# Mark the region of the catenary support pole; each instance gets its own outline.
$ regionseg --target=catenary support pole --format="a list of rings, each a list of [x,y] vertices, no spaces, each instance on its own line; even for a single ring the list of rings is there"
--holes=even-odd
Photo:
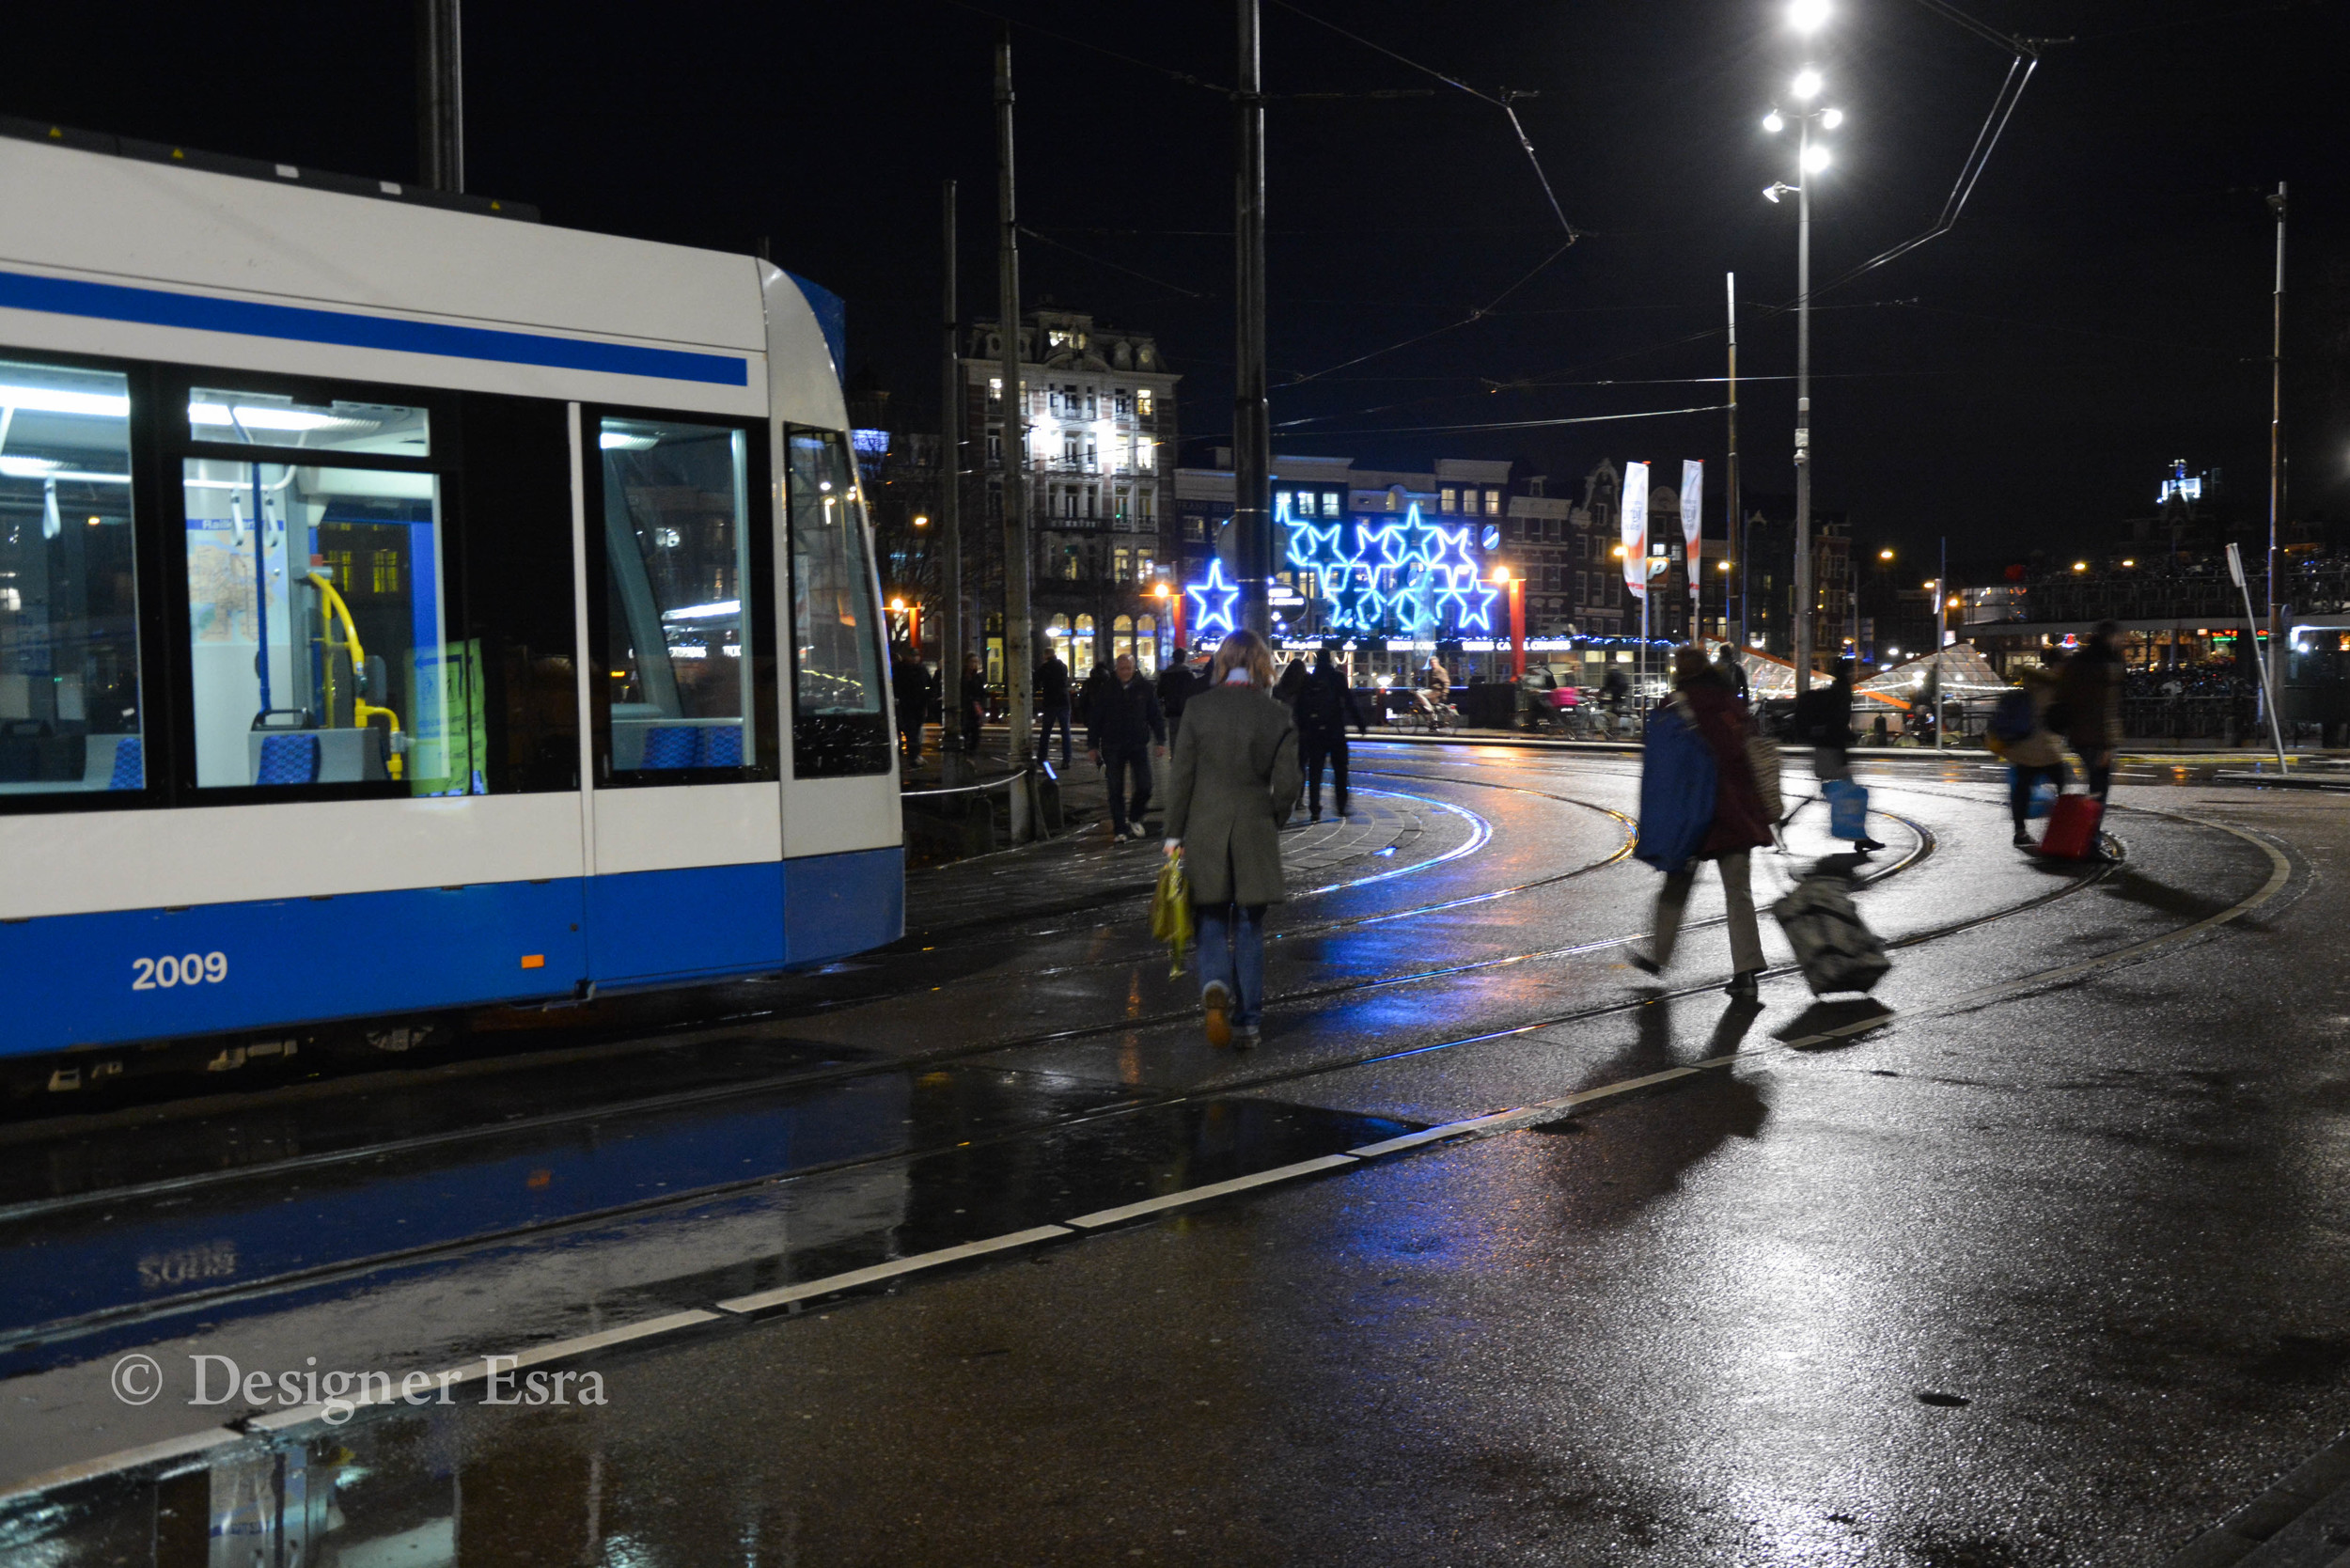
[[[1727,274],[1728,331],[1728,446],[1725,499],[1726,510],[1725,546],[1731,570],[1726,574],[1726,587],[1734,586],[1737,595],[1736,640],[1742,658],[1750,644],[1748,639],[1747,563],[1741,506],[1737,417],[1737,351],[1734,272]],[[1729,611],[1725,601],[1725,625],[1728,630]]]
[[[2288,762],[2278,720],[2275,694],[2269,686],[2268,662],[2259,657],[2256,647],[2253,664],[2262,686],[2263,706],[2267,713],[2280,771],[2286,771]],[[2249,596],[2248,576],[2244,570],[2238,546],[2232,541],[2226,547],[2227,559],[2232,576],[2241,594],[2245,609],[2245,635],[2252,638],[2257,623]]]
[[[460,0],[416,0],[418,181],[429,189],[455,194],[463,191],[462,92]]]
[[[1935,749],[1940,751],[1944,745],[1944,716],[1948,707],[1945,682],[1946,668],[1943,652],[1947,640],[1947,538],[1940,540],[1940,551],[1935,586],[1935,606],[1936,627],[1932,666],[1934,703],[1933,723]]]
[[[963,667],[967,638],[964,618],[961,494],[963,467],[964,419],[957,274],[957,182],[949,178],[942,186],[942,337],[939,483],[936,508],[944,555],[940,573],[941,751],[944,783],[964,783],[969,758],[956,743],[954,731],[963,717]]]
[[[1259,0],[1238,0],[1238,88],[1236,94],[1236,374],[1234,417],[1234,539],[1243,626],[1262,635],[1270,633],[1268,585],[1275,560],[1270,498],[1270,441],[1266,377],[1264,248],[1265,155]]]
[[[999,326],[1001,359],[1001,458],[1004,553],[1003,660],[1008,697],[1009,760],[1015,769],[1026,761],[1033,745],[1033,650],[1030,644],[1030,580],[1032,565],[1026,488],[1026,397],[1021,379],[1020,303],[1014,169],[1012,59],[1009,30],[998,39],[995,86],[999,212]],[[1015,839],[1026,836],[1015,828]]]
[[[1794,663],[1798,696],[1809,689],[1811,681],[1815,615],[1811,543],[1810,399],[1810,212],[1809,165],[1810,116],[1799,118],[1798,185],[1797,405],[1794,425],[1795,511],[1794,578]]]
[[[2284,688],[2285,609],[2280,589],[2280,518],[2283,501],[2283,453],[2281,421],[2281,376],[2282,316],[2285,293],[2286,184],[2281,180],[2269,202],[2275,217],[2276,253],[2272,303],[2272,410],[2269,448],[2268,541],[2266,584],[2269,633],[2265,662],[2267,701],[2280,701]],[[2272,725],[2281,715],[2272,714]]]

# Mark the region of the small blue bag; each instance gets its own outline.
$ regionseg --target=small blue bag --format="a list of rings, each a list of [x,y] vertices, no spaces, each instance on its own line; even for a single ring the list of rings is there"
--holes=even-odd
[[[1829,807],[1830,835],[1841,839],[1858,840],[1868,837],[1865,824],[1869,794],[1866,787],[1845,780],[1828,780],[1822,785],[1822,792]]]
[[[2034,782],[2028,799],[2027,819],[2044,819],[2049,816],[2060,792],[2059,783],[2044,776]]]

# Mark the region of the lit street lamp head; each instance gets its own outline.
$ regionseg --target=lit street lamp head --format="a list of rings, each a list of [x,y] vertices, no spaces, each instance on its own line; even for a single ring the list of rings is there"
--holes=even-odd
[[[1803,173],[1810,174],[1819,172],[1828,166],[1830,156],[1828,149],[1823,146],[1815,144],[1804,149],[1802,160]]]
[[[1766,132],[1776,134],[1784,129],[1784,120],[1777,110],[1772,110],[1762,121],[1762,127]]]
[[[1800,191],[1800,187],[1790,185],[1783,182],[1777,182],[1763,189],[1762,194],[1766,198],[1776,204],[1783,194],[1796,193]]]
[[[1831,107],[1822,112],[1821,122],[1825,129],[1833,130],[1841,125],[1844,118],[1842,110]]]
[[[1791,86],[1792,94],[1798,99],[1808,101],[1816,96],[1822,89],[1824,83],[1821,73],[1815,68],[1806,67],[1796,75]]]
[[[1814,32],[1827,21],[1829,10],[1827,0],[1792,0],[1787,12],[1789,24],[1796,30],[1805,33]]]

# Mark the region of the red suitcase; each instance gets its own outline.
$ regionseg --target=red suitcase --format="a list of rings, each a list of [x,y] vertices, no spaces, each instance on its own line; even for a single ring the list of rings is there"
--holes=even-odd
[[[2049,857],[2076,860],[2091,858],[2097,851],[2103,805],[2095,796],[2083,793],[2060,794],[2053,806],[2040,847],[2040,853]]]

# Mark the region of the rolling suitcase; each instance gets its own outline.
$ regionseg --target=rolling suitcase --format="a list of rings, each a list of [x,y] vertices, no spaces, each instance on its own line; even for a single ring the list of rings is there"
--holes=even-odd
[[[2040,846],[2040,854],[2052,858],[2078,860],[2090,858],[2097,853],[2103,805],[2095,796],[2084,793],[2060,794],[2053,804]]]
[[[1785,898],[1773,904],[1772,913],[1778,922],[1814,995],[1870,991],[1891,966],[1880,940],[1861,918],[1851,897],[1848,879],[1830,872],[1815,872],[1801,879]]]

